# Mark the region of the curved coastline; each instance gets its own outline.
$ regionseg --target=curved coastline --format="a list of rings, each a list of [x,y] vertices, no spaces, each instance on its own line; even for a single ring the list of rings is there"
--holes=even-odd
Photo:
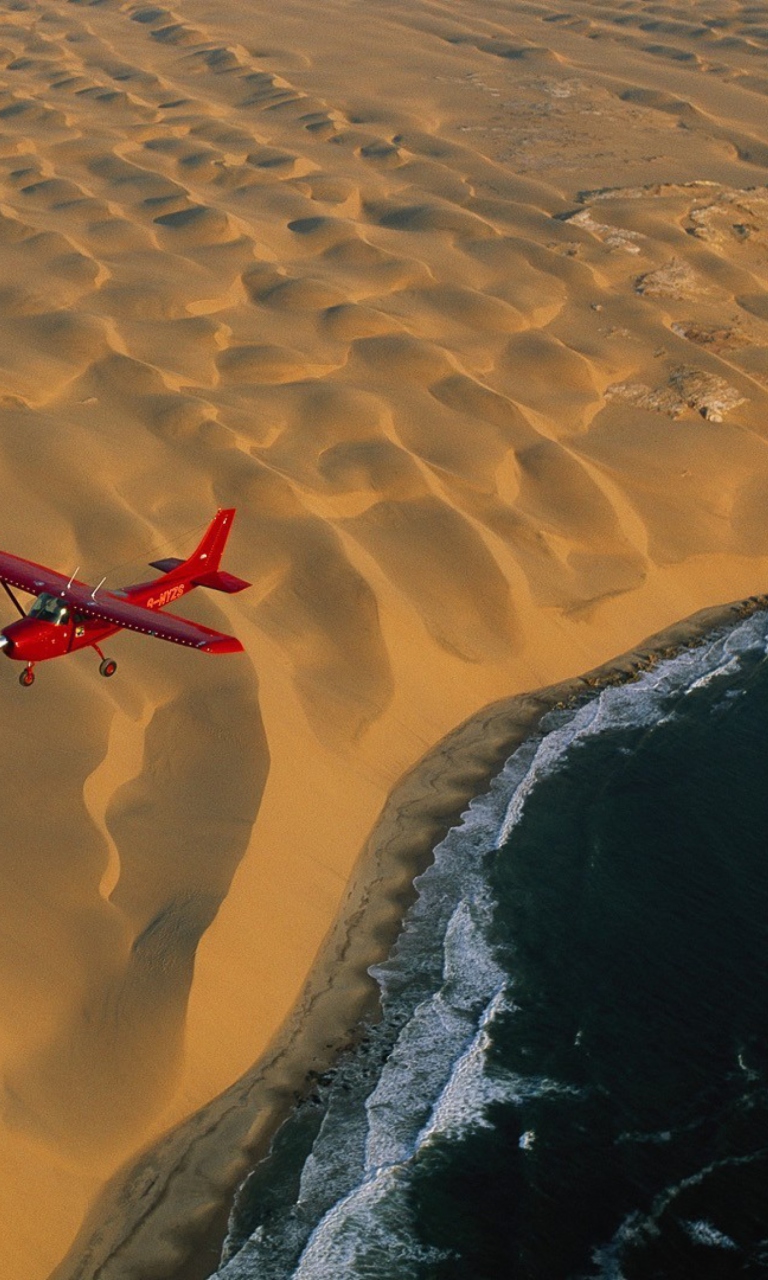
[[[597,668],[545,688],[495,701],[461,723],[406,772],[391,792],[359,856],[340,911],[317,956],[299,1001],[264,1056],[224,1093],[165,1135],[115,1176],[93,1207],[67,1256],[49,1280],[137,1280],[150,1274],[161,1280],[204,1280],[215,1272],[231,1204],[239,1184],[268,1149],[273,1136],[294,1104],[352,1041],[364,1023],[377,1015],[378,989],[367,970],[389,953],[414,895],[413,880],[430,863],[433,850],[473,798],[483,791],[511,753],[533,732],[546,712],[608,686],[633,679],[640,671],[699,643],[716,631],[768,606],[768,594],[705,609],[672,625]]]

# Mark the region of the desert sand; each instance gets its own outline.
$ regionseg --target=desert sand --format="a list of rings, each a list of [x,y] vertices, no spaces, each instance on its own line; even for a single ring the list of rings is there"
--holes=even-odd
[[[189,552],[218,505],[238,510],[224,566],[255,584],[238,597],[194,595],[183,612],[241,637],[245,655],[212,658],[127,635],[110,644],[120,672],[107,683],[88,653],[40,668],[34,689],[21,691],[14,663],[0,662],[3,794],[0,833],[2,1140],[0,1274],[8,1280],[190,1280],[210,1274],[227,1197],[307,1068],[349,1035],[372,995],[361,962],[389,937],[416,865],[519,731],[488,705],[571,680],[696,611],[764,592],[768,583],[768,68],[768,8],[740,3],[429,3],[180,0],[174,8],[109,0],[12,0],[0,20],[0,546],[110,588],[148,576],[147,561]],[[408,837],[382,883],[380,854],[404,812]]]

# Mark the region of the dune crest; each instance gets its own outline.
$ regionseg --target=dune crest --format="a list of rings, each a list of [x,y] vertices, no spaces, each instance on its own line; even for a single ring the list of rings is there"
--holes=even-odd
[[[120,676],[102,684],[86,655],[44,669],[29,696],[2,670],[3,757],[2,1114],[10,1173],[0,1184],[5,1223],[0,1269],[9,1280],[153,1274],[171,1279],[243,1167],[269,1118],[213,1101],[259,1060],[301,993],[314,957],[338,912],[354,862],[396,781],[459,722],[493,700],[573,676],[695,609],[764,590],[768,566],[768,260],[768,77],[762,73],[768,30],[756,9],[722,0],[650,11],[642,2],[448,6],[433,0],[360,6],[181,1],[170,7],[125,0],[16,0],[0,20],[0,470],[5,548],[113,587],[148,576],[147,561],[186,552],[217,505],[238,507],[227,562],[254,585],[246,594],[190,602],[190,614],[239,634],[247,654],[217,662],[125,636],[114,643]],[[148,1144],[158,1184],[207,1122],[221,1136],[205,1195],[192,1175],[183,1220],[169,1240],[148,1187],[129,1162]],[[357,991],[328,1037],[350,1030]],[[109,1200],[98,1193],[125,1161]]]

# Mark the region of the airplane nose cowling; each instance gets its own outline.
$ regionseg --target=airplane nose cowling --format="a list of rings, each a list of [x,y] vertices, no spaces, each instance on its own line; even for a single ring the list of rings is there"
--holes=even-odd
[[[13,642],[6,636],[0,633],[0,651],[4,652],[6,656],[10,656],[13,648]]]
[[[6,626],[0,635],[8,644],[2,647],[6,657],[19,661],[35,662],[54,657],[66,651],[68,633],[67,628],[54,625],[34,617],[28,616]]]

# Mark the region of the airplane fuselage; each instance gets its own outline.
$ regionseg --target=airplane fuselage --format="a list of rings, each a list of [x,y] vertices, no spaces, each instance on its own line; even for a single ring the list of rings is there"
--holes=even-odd
[[[95,647],[119,632],[121,628],[114,626],[106,626],[68,606],[65,601],[43,593],[33,605],[29,615],[11,623],[0,631],[0,635],[6,642],[2,650],[6,657],[27,663],[37,663],[89,647]],[[162,578],[112,591],[111,595],[155,611],[159,611],[187,594],[195,585],[188,580],[168,582]],[[49,618],[44,607],[38,615],[33,611],[42,602],[52,601]]]

